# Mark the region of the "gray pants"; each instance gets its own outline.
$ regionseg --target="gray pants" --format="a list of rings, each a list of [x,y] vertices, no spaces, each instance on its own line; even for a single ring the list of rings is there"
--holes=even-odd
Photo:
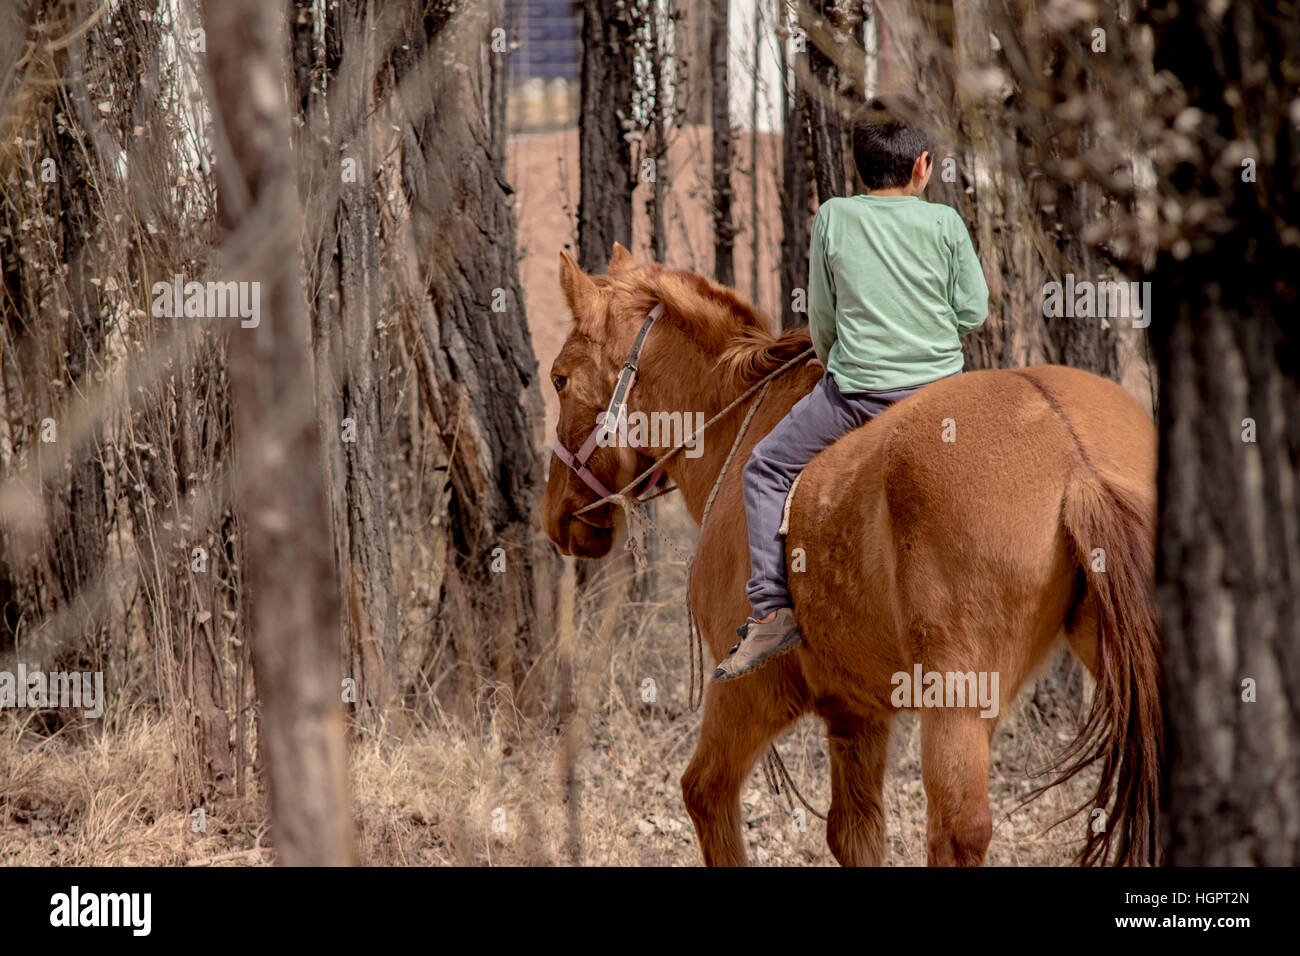
[[[893,403],[918,391],[921,386],[882,392],[842,393],[828,371],[810,393],[798,401],[784,419],[756,445],[743,471],[743,492],[747,518],[752,577],[746,587],[754,618],[761,618],[781,607],[793,606],[787,584],[783,535],[779,533],[785,500],[795,476],[820,452],[842,436],[880,414]]]

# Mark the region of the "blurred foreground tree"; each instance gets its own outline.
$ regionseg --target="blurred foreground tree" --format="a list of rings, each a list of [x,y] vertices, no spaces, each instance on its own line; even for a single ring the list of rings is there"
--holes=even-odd
[[[262,284],[268,308],[255,328],[236,327],[231,333],[229,366],[238,454],[237,491],[241,507],[256,682],[261,716],[261,742],[272,806],[272,830],[278,861],[285,865],[337,865],[355,862],[337,648],[340,602],[335,580],[322,449],[314,408],[298,242],[301,221],[290,140],[290,115],[282,92],[287,69],[286,7],[249,0],[206,0],[204,8],[213,110],[224,136],[218,144],[219,223],[228,238],[224,264],[227,274]]]
[[[1160,249],[1151,275],[1155,305],[1151,337],[1160,362],[1160,501],[1157,587],[1164,634],[1169,761],[1164,840],[1167,863],[1186,866],[1289,865],[1300,863],[1300,327],[1300,293],[1295,282],[1300,273],[1300,4],[1257,1],[1210,6],[1153,2],[1148,13],[1156,35],[1155,65],[1173,103],[1173,136],[1158,158],[1161,194]]]

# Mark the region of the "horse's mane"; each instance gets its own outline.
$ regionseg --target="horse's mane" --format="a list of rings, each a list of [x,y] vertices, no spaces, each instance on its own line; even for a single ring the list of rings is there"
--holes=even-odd
[[[666,316],[705,350],[718,356],[716,367],[730,387],[747,387],[811,346],[811,340],[806,327],[774,335],[769,318],[741,294],[689,271],[669,269],[655,265],[638,268],[621,279],[633,294],[622,298],[628,310],[643,313],[655,302],[663,303]]]
[[[783,364],[811,347],[811,341],[808,329],[804,327],[785,331],[778,336],[764,329],[757,333],[746,331],[733,340],[719,359],[718,365],[732,387],[745,387],[773,372]]]

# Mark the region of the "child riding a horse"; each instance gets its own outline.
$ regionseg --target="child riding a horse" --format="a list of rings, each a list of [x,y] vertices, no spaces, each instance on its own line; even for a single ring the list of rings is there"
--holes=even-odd
[[[989,289],[963,220],[953,208],[921,199],[933,171],[932,143],[918,108],[907,98],[869,100],[854,119],[852,133],[855,164],[868,193],[823,202],[813,222],[809,260],[808,319],[813,346],[826,372],[820,381],[754,449],[742,473],[752,575],[746,587],[753,615],[737,631],[742,639],[714,672],[714,681],[734,680],[794,648],[802,641],[788,591],[782,516],[793,480],[819,451],[925,385],[962,371],[961,337],[986,321]]]

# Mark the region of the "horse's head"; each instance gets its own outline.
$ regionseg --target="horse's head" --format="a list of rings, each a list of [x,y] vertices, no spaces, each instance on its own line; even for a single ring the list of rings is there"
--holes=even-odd
[[[558,396],[557,446],[560,452],[576,457],[593,437],[613,395],[619,374],[631,351],[638,330],[628,308],[653,307],[647,295],[625,279],[639,269],[625,249],[616,243],[606,276],[589,276],[562,251],[559,277],[574,323],[550,371],[550,382]],[[608,503],[575,518],[574,512],[602,498],[601,489],[617,491],[653,462],[644,452],[628,447],[606,447],[600,442],[578,468],[552,453],[547,488],[540,507],[543,529],[564,553],[583,558],[602,558],[612,549],[616,506]]]
[[[741,295],[692,272],[638,263],[616,243],[606,276],[588,276],[562,252],[559,278],[574,322],[549,376],[559,398],[559,416],[547,487],[540,510],[544,530],[564,553],[586,558],[604,557],[612,547],[617,506],[607,503],[579,515],[575,513],[625,486],[673,447],[684,447],[686,426],[672,447],[661,431],[644,435],[647,447],[629,447],[631,441],[610,441],[602,428],[621,398],[630,414],[681,413],[684,424],[690,415],[714,414],[734,395],[809,347],[806,329],[774,337],[765,318]],[[641,496],[649,494],[658,476],[652,474],[634,490]]]

